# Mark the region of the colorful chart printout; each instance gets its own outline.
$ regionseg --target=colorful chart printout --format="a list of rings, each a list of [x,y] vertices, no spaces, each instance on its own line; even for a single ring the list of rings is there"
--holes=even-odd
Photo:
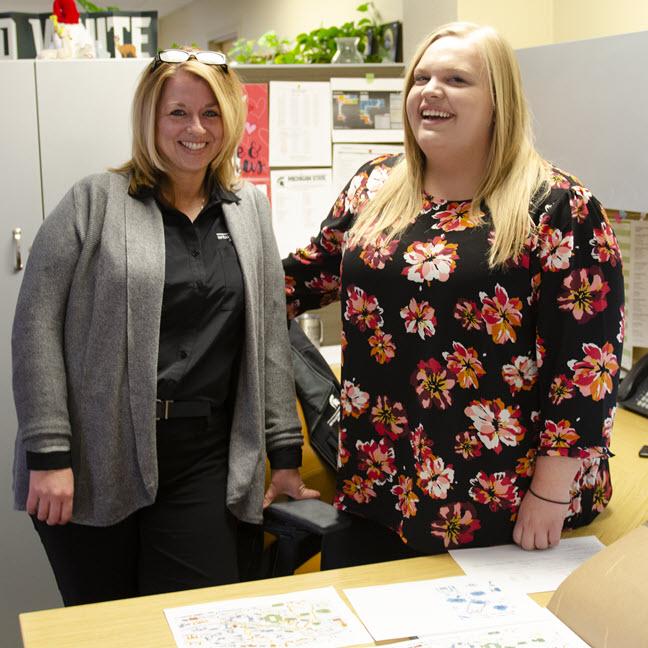
[[[165,614],[178,648],[290,648],[294,647],[337,648],[371,642],[371,638],[359,622],[332,587],[328,587],[282,595],[239,599],[176,608],[166,609]]]

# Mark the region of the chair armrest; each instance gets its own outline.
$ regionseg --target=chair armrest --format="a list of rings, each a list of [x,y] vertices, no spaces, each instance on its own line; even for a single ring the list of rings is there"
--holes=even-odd
[[[305,500],[293,500],[273,503],[265,509],[264,516],[266,527],[270,526],[274,527],[277,523],[282,524],[288,524],[295,528],[313,533],[322,536],[347,527],[350,523],[349,518],[329,504],[317,499],[307,499]]]

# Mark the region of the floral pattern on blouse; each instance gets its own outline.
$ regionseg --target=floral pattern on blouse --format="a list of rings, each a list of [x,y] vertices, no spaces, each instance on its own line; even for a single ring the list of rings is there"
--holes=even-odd
[[[484,546],[510,542],[518,509],[529,485],[539,455],[580,457],[583,464],[573,483],[567,528],[588,524],[608,503],[612,493],[608,461],[624,327],[623,283],[619,248],[605,212],[591,193],[574,178],[555,168],[550,195],[530,214],[536,226],[522,253],[505,267],[490,269],[486,261],[493,236],[489,213],[469,217],[470,201],[441,201],[424,193],[421,213],[395,241],[349,247],[347,234],[363,204],[381,187],[399,157],[385,155],[363,166],[343,189],[315,239],[284,261],[289,314],[293,315],[340,299],[343,325],[342,408],[335,506],[383,524],[420,552],[435,553],[458,547]]]

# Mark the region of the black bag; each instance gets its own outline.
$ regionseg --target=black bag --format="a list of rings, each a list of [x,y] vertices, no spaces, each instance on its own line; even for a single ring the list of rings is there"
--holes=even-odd
[[[323,357],[294,319],[290,324],[289,330],[297,396],[300,401],[308,430],[311,445],[317,453],[333,470],[337,471],[338,436],[340,417],[340,383]]]

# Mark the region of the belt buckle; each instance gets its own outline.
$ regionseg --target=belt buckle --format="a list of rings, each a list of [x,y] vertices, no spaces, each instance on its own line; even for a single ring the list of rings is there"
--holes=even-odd
[[[170,405],[175,401],[171,400],[166,400],[156,399],[156,403],[160,403],[163,404],[163,416],[156,416],[156,421],[163,420],[169,420],[169,411]]]

